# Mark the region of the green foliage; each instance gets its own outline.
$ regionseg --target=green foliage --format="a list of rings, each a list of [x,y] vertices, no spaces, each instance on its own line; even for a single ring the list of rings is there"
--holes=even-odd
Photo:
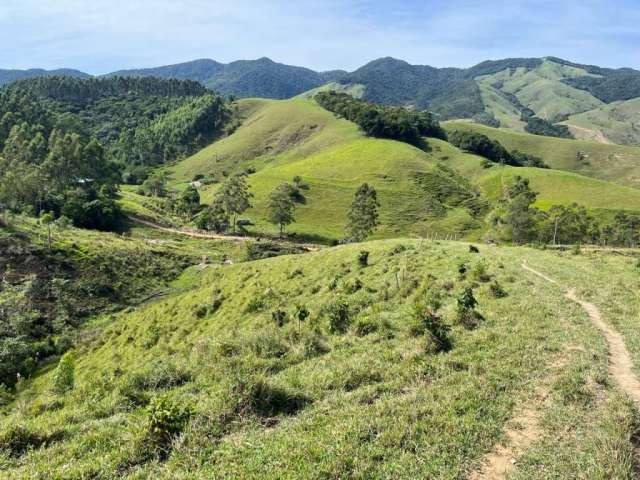
[[[418,294],[413,304],[411,322],[409,326],[409,334],[415,337],[427,335],[429,343],[424,347],[428,351],[437,352],[450,350],[452,346],[449,336],[450,327],[443,322],[438,312],[442,304],[440,292],[436,289],[434,284],[432,284]]]
[[[541,158],[528,154],[516,150],[509,152],[497,141],[490,138],[480,133],[467,130],[454,130],[448,133],[448,141],[460,149],[482,156],[493,162],[512,166],[529,167],[548,168]]]
[[[234,233],[237,221],[237,216],[241,214],[251,207],[250,198],[253,196],[246,181],[246,175],[242,174],[237,174],[228,178],[216,195],[216,199],[224,209],[227,217],[232,219],[232,226]]]
[[[526,119],[525,131],[532,134],[538,135],[573,139],[575,138],[566,125],[554,124],[546,120],[533,116],[528,116]]]
[[[279,186],[270,194],[268,203],[267,204],[268,215],[267,215],[269,222],[278,226],[279,228],[280,237],[282,237],[285,227],[295,221],[294,212],[295,208],[295,204],[292,198],[292,186],[286,183]]]
[[[369,136],[381,138],[388,138],[405,142],[423,148],[425,147],[424,135],[444,139],[447,135],[430,113],[426,112],[416,112],[401,108],[384,107],[358,100],[346,94],[329,91],[318,93],[315,97],[316,101],[326,109],[355,123]]]
[[[324,307],[324,312],[329,321],[329,332],[336,334],[342,334],[347,331],[351,323],[350,307],[348,302],[342,298],[337,298]]]
[[[213,231],[220,233],[224,232],[229,227],[229,217],[225,209],[224,204],[221,198],[216,198],[210,207],[206,208],[199,214],[195,217],[195,224],[199,229]]]
[[[487,268],[485,263],[481,261],[481,262],[476,263],[471,272],[470,276],[472,280],[484,283],[491,281],[491,275],[487,272]]]
[[[378,210],[379,204],[377,198],[377,191],[372,187],[365,183],[359,187],[355,194],[355,196],[347,215],[347,224],[345,230],[348,239],[357,242],[362,241],[372,234],[375,229],[378,225]]]
[[[501,202],[494,213],[493,222],[496,227],[500,230],[503,238],[519,244],[533,240],[536,236],[537,221],[539,216],[539,211],[531,206],[536,200],[537,194],[531,190],[528,179],[516,176],[511,185],[505,188]]]
[[[65,353],[60,360],[53,374],[51,388],[54,393],[61,395],[66,393],[74,388],[74,383],[75,361],[73,355],[70,353]]]
[[[470,329],[475,327],[482,318],[478,312],[476,312],[475,308],[478,304],[473,292],[473,288],[470,286],[466,286],[457,298],[456,319],[457,322],[466,328]]]
[[[358,264],[363,268],[368,266],[368,262],[370,253],[369,251],[364,250],[359,253],[358,258]]]
[[[169,396],[159,396],[152,399],[146,410],[147,416],[145,428],[147,439],[155,449],[159,452],[162,457],[165,457],[170,449],[172,439],[182,431],[193,414],[192,409],[186,405],[181,405],[172,400]]]

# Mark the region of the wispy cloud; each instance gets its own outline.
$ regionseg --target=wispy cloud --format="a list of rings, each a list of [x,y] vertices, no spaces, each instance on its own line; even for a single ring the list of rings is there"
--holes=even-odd
[[[581,62],[612,66],[640,67],[640,13],[635,0],[518,0],[489,2],[474,0],[401,0],[392,2],[375,0],[181,0],[2,0],[0,11],[0,68],[55,67],[73,67],[96,73],[131,67],[152,66],[204,57],[225,61],[268,56],[280,61],[322,69],[344,68],[353,69],[374,58],[390,55],[416,63],[444,66],[467,66],[489,58],[554,55]]]

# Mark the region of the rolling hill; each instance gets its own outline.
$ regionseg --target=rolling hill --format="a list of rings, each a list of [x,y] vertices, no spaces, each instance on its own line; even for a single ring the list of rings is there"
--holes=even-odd
[[[466,130],[475,131],[498,141],[509,150],[519,150],[541,157],[548,165],[554,169],[564,170],[595,178],[633,187],[640,187],[640,147],[617,145],[612,145],[591,141],[563,139],[533,135],[502,128],[498,129],[469,122],[453,121],[442,124],[446,130]]]
[[[604,213],[616,210],[640,211],[640,191],[623,185],[632,185],[628,173],[637,167],[636,157],[630,157],[626,168],[610,169],[605,176],[609,181],[619,181],[621,185],[567,171],[496,166],[488,170],[482,167],[482,158],[462,152],[448,143],[437,139],[429,139],[430,151],[424,151],[400,142],[364,137],[355,125],[324,110],[311,100],[297,99],[282,101],[250,99],[239,102],[244,121],[234,133],[175,165],[166,168],[175,187],[184,188],[199,174],[221,181],[230,174],[247,171],[253,194],[253,209],[245,214],[256,224],[256,231],[275,231],[266,221],[266,205],[269,193],[280,183],[291,182],[294,176],[299,176],[311,187],[305,192],[306,202],[297,207],[295,224],[290,227],[291,232],[325,241],[341,237],[346,213],[356,187],[366,181],[378,189],[381,206],[381,227],[376,235],[382,237],[412,234],[426,235],[435,233],[474,236],[484,229],[482,210],[499,196],[501,185],[516,174],[529,177],[534,189],[540,193],[538,205],[545,209],[554,204],[580,203],[589,208]],[[581,172],[575,162],[576,148],[585,148],[586,155],[593,156],[594,170],[612,154],[637,153],[634,149],[543,137],[496,130],[496,132],[523,139],[525,144],[504,142],[507,147],[539,154],[554,167]],[[537,139],[567,145],[564,155],[558,154],[552,143],[546,146],[555,156],[545,151],[531,149],[531,144],[540,149]],[[219,182],[199,188],[203,201],[210,202],[219,186]]]

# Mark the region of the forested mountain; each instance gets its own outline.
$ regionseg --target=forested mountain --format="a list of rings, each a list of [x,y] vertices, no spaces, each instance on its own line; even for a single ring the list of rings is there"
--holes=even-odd
[[[85,73],[77,70],[69,69],[43,70],[45,69],[14,70],[10,70],[0,69],[0,86],[4,85],[11,82],[23,79],[38,77],[57,76],[68,76],[78,78],[89,78],[91,75]]]
[[[127,78],[119,77],[82,80],[70,77],[41,77],[13,83],[0,90],[0,205],[11,210],[37,214],[50,211],[55,217],[62,215],[68,217],[78,226],[102,229],[118,228],[119,211],[113,200],[116,188],[123,178],[135,181],[144,180],[148,167],[187,156],[212,141],[231,113],[225,100],[196,82],[150,78]]]
[[[109,75],[148,77],[153,76],[163,78],[171,78],[196,80],[224,95],[231,95],[239,97],[257,97],[282,99],[292,97],[328,82],[338,80],[347,74],[342,71],[318,72],[305,68],[286,65],[274,62],[266,57],[256,60],[243,60],[225,64],[219,63],[213,60],[205,59],[157,68],[119,71]]]
[[[412,65],[404,61],[388,57],[375,60],[350,73],[339,70],[323,72],[277,63],[267,58],[237,61],[226,64],[207,59],[154,68],[117,71],[105,76],[148,77],[197,81],[225,96],[286,99],[311,91],[334,89],[351,93],[371,102],[395,106],[403,106],[435,112],[440,120],[459,119],[472,119],[478,123],[541,135],[594,140],[605,143],[640,144],[640,72],[629,68],[613,69],[575,63],[554,57],[536,58],[514,58],[486,61],[469,68],[437,68],[426,65]],[[33,71],[0,71],[0,84],[27,76],[50,75],[57,72]],[[60,71],[61,74],[84,77],[88,75],[75,71]]]

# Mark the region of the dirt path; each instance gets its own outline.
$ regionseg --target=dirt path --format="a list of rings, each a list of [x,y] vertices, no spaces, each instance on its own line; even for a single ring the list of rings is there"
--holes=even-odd
[[[640,382],[633,372],[633,364],[629,353],[624,342],[622,335],[604,321],[597,307],[593,304],[579,299],[573,289],[569,289],[566,293],[567,298],[579,304],[585,310],[594,326],[602,333],[606,340],[609,348],[609,373],[618,385],[621,390],[637,403],[640,404]],[[523,262],[522,267],[528,271],[554,284],[559,285],[558,282],[535,270]]]
[[[579,132],[581,132],[585,135],[584,139],[588,140],[592,140],[604,144],[613,144],[603,133],[602,131],[595,129],[590,129],[573,124],[565,123],[566,126]]]
[[[197,238],[217,240],[224,240],[238,242],[246,242],[256,240],[252,237],[242,236],[223,235],[183,228],[166,227],[151,221],[132,216],[127,217],[135,223],[141,224],[151,228],[169,233]],[[300,244],[288,242],[282,242],[302,247],[308,251],[316,251],[320,249],[320,246],[311,244]]]
[[[469,480],[502,480],[515,469],[516,459],[526,451],[542,433],[541,421],[545,407],[551,396],[551,385],[557,377],[557,372],[561,370],[566,363],[566,359],[562,359],[550,367],[554,372],[546,376],[523,407],[515,412],[505,431],[505,443],[497,446],[494,451],[487,455],[483,460],[481,469],[474,472],[469,476]]]
[[[482,468],[470,475],[469,480],[500,480],[505,478],[514,470],[517,458],[525,452],[542,433],[540,423],[545,404],[549,397],[550,386],[565,362],[558,362],[553,367],[554,373],[546,377],[542,383],[536,388],[532,400],[527,402],[526,406],[515,413],[505,432],[506,441],[504,445],[500,445],[484,459]],[[585,310],[594,326],[602,333],[608,343],[609,351],[609,373],[621,390],[640,405],[640,382],[633,372],[633,365],[622,336],[604,321],[597,307],[593,304],[579,299],[573,289],[569,289],[565,294],[567,298],[577,303]],[[559,282],[528,266],[525,261],[522,268],[552,284],[560,286]]]

